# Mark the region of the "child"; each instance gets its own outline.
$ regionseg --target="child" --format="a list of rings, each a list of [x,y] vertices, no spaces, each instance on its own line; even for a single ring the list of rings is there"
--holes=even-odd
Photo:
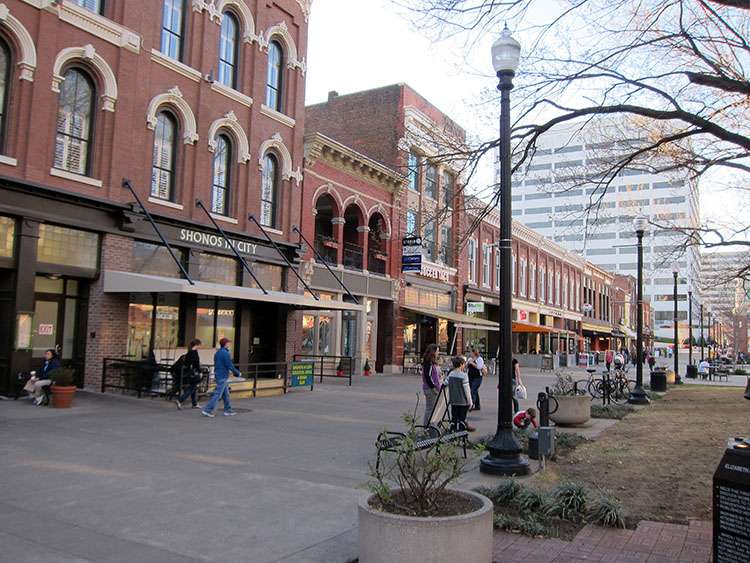
[[[513,421],[514,425],[520,428],[526,428],[533,423],[534,428],[538,428],[538,425],[535,419],[537,412],[533,407],[524,411],[520,411],[514,416]]]
[[[448,375],[447,381],[452,418],[451,417],[452,429],[460,429],[464,427],[470,432],[476,429],[466,424],[466,416],[469,408],[473,406],[469,384],[468,376],[464,370],[465,364],[465,359],[461,356],[454,356],[451,361],[454,369]]]

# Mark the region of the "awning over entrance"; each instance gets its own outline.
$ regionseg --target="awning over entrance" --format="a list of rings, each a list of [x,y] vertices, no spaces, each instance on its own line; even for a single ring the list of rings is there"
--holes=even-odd
[[[364,305],[357,305],[345,302],[328,300],[316,300],[311,297],[283,292],[270,291],[265,295],[260,289],[201,282],[195,282],[192,286],[187,280],[110,270],[105,270],[104,275],[104,293],[145,292],[184,293],[215,296],[233,299],[270,302],[302,309],[347,310],[364,311]]]
[[[440,310],[407,306],[403,306],[400,308],[415,312],[422,315],[437,318],[442,318],[454,323],[456,327],[483,330],[495,331],[499,330],[498,323],[475,317],[458,313]]]
[[[612,332],[615,336],[631,338],[636,338],[637,334],[629,328],[625,326],[619,326]]]
[[[582,323],[582,330],[587,331],[593,333],[597,335],[606,336],[612,336],[612,329],[605,326],[585,323]]]
[[[533,333],[548,333],[554,330],[552,327],[525,322],[519,321],[513,321],[512,326],[512,332]]]

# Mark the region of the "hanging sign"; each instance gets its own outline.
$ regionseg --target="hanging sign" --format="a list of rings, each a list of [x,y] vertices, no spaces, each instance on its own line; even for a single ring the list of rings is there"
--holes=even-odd
[[[422,237],[404,237],[402,240],[402,272],[421,272],[422,248]]]

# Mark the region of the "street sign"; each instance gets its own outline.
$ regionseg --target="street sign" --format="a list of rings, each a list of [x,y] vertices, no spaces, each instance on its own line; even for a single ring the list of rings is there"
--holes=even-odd
[[[290,385],[291,387],[306,386],[311,386],[313,382],[314,367],[314,363],[310,362],[296,362],[291,364],[291,374]]]

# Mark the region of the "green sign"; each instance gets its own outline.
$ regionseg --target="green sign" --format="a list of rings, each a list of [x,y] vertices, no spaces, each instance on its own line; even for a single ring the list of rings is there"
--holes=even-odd
[[[291,364],[291,387],[306,386],[311,386],[313,383],[314,362],[299,362]]]

